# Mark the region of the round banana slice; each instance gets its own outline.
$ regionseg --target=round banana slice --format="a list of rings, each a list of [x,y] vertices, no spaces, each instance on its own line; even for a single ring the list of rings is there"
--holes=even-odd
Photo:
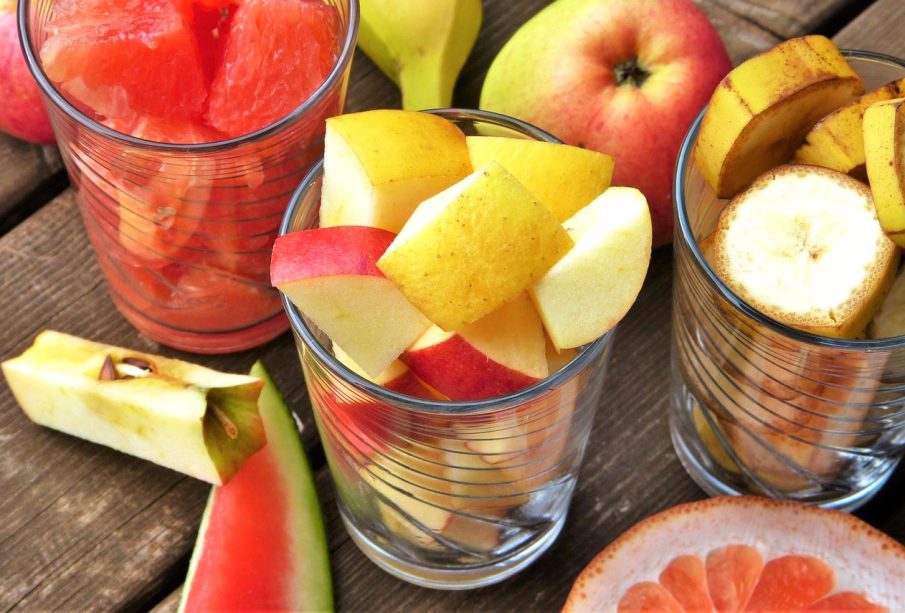
[[[814,166],[784,165],[763,174],[744,192],[731,201],[720,217],[713,239],[712,264],[717,274],[730,289],[760,312],[782,323],[811,333],[840,338],[854,338],[863,332],[893,280],[900,255],[895,244],[887,238],[879,224],[869,188],[860,182],[840,172]]]
[[[813,35],[788,40],[744,62],[731,71],[715,89],[703,118],[695,149],[695,157],[701,173],[720,198],[731,198],[746,187],[764,171],[789,161],[807,133],[818,120],[863,93],[864,84],[832,42],[823,36]]]

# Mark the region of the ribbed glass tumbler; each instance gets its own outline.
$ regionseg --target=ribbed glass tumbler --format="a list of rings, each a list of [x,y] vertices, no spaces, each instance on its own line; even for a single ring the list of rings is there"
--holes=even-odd
[[[369,382],[346,368],[333,356],[330,341],[284,297],[319,431],[338,496],[339,509],[349,533],[363,552],[384,570],[418,585],[444,589],[465,589],[497,582],[527,566],[552,544],[563,526],[600,396],[610,350],[610,334],[586,346],[563,369],[531,387],[507,396],[472,402],[429,401],[399,394]],[[438,113],[457,122],[466,132],[549,139],[549,135],[512,119],[481,112],[446,110]],[[322,169],[317,167],[298,190],[281,228],[281,234],[317,226]]]
[[[357,0],[331,0],[341,19],[340,40],[335,41],[337,60],[331,72],[311,96],[283,118],[250,134],[217,142],[182,145],[145,140],[116,131],[94,119],[58,91],[45,74],[38,58],[54,8],[55,0],[21,0],[20,21],[27,60],[40,85],[86,229],[116,307],[137,330],[166,345],[199,353],[223,353],[261,345],[289,328],[277,293],[269,283],[270,254],[282,216],[296,187],[323,153],[325,119],[342,111],[358,25]]]
[[[905,452],[905,337],[876,340],[842,340],[812,335],[788,327],[752,309],[719,280],[702,253],[700,241],[710,234],[725,203],[717,198],[697,170],[692,153],[701,117],[691,127],[679,155],[675,183],[677,229],[674,243],[673,348],[673,379],[670,415],[672,440],[678,455],[689,474],[711,495],[751,493],[851,510],[866,502],[886,481]],[[869,52],[845,51],[846,58],[871,89],[905,75],[905,62]]]

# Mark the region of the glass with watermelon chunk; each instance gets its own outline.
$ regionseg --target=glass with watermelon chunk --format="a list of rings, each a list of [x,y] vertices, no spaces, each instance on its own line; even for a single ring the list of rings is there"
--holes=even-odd
[[[470,589],[502,581],[532,563],[554,543],[564,523],[605,379],[613,334],[609,333],[577,350],[565,350],[557,358],[547,354],[550,376],[524,388],[474,400],[449,400],[416,377],[400,360],[375,379],[356,369],[348,356],[284,295],[283,302],[291,323],[318,429],[336,489],[340,514],[351,537],[371,560],[388,572],[414,584],[441,589]],[[433,112],[453,121],[466,133],[552,140],[552,136],[519,121],[492,113],[451,109]],[[301,185],[289,206],[279,232],[283,235],[318,226],[323,166],[317,165]]]
[[[269,285],[269,257],[279,222],[295,188],[323,151],[324,120],[342,110],[357,28],[357,0],[23,0],[19,5],[26,56],[43,92],[84,221],[116,307],[135,327],[161,343],[189,351],[215,353],[245,349],[268,341],[288,328],[277,294]]]

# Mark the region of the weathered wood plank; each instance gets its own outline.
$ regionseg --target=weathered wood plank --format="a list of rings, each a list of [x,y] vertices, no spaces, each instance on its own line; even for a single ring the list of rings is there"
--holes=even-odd
[[[28,423],[3,385],[0,390],[0,518],[0,607],[99,609],[148,606],[165,597],[165,609],[178,601],[172,590],[181,581],[208,486],[163,469]],[[604,409],[600,411],[568,526],[552,551],[519,577],[501,585],[463,594],[416,589],[379,571],[353,547],[339,521],[325,469],[318,474],[318,487],[327,517],[339,606],[347,610],[401,609],[413,605],[417,610],[482,609],[553,609],[559,606],[574,576],[590,557],[628,526],[652,512],[702,495],[685,475],[669,447],[666,420],[671,272],[669,249],[656,253],[647,286],[618,334]],[[109,300],[80,223],[71,193],[67,193],[0,240],[0,277],[5,295],[0,307],[0,353],[4,358],[24,350],[38,330],[52,327],[98,340],[171,355],[181,355],[143,338],[119,316]],[[460,81],[455,100],[461,106],[475,106],[489,62],[518,25],[547,2],[486,2],[484,31]],[[227,356],[187,356],[224,370],[245,371],[255,357],[263,357],[290,403],[306,420],[305,442],[310,448],[315,439],[295,349],[287,335],[258,350]],[[731,0],[698,0],[720,29],[735,62],[776,42],[776,24],[757,25],[761,16],[743,13]],[[398,92],[360,53],[354,63],[348,110],[398,105]],[[869,518],[905,539],[905,515],[895,498]],[[770,2],[780,15],[796,16],[815,2]],[[891,36],[879,21],[872,33]],[[897,0],[877,2],[890,8]],[[8,184],[0,169],[0,187]]]
[[[862,0],[822,0],[815,2],[791,2],[787,0],[710,0],[731,13],[782,39],[793,37],[812,32],[816,28],[829,21],[842,11],[853,8],[862,8],[866,3]]]
[[[54,147],[36,146],[0,133],[0,218],[22,203],[23,199],[45,181],[63,169],[58,150]]]

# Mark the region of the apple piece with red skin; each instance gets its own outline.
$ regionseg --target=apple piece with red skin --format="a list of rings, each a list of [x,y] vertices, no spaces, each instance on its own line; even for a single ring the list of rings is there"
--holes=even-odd
[[[481,95],[480,108],[514,116],[545,129],[567,143],[603,152],[616,158],[612,185],[634,186],[644,193],[652,209],[655,247],[671,242],[673,225],[672,175],[680,144],[691,123],[732,65],[717,31],[691,0],[649,0],[640,4],[635,0],[557,0],[526,22],[505,45],[489,69]]]
[[[55,144],[55,139],[49,118],[40,94],[40,89],[28,67],[18,37],[17,14],[17,0],[0,0],[0,89],[3,93],[3,102],[0,106],[0,130],[17,138],[37,144]]]
[[[453,401],[475,400],[509,394],[534,384],[547,376],[543,329],[541,321],[528,296],[524,293],[474,323],[464,325],[455,332],[447,332],[434,325],[401,355],[401,359],[420,379]]]
[[[400,360],[394,360],[387,369],[374,378],[370,376],[340,347],[334,343],[333,348],[334,357],[342,364],[363,378],[394,392],[420,398],[432,400],[440,399],[430,388],[415,375],[407,365]]]
[[[300,311],[337,344],[369,375],[378,376],[432,324],[407,300],[401,292],[375,265],[396,235],[383,229],[360,226],[335,226],[297,231],[276,238],[271,263],[271,283],[286,295]]]

